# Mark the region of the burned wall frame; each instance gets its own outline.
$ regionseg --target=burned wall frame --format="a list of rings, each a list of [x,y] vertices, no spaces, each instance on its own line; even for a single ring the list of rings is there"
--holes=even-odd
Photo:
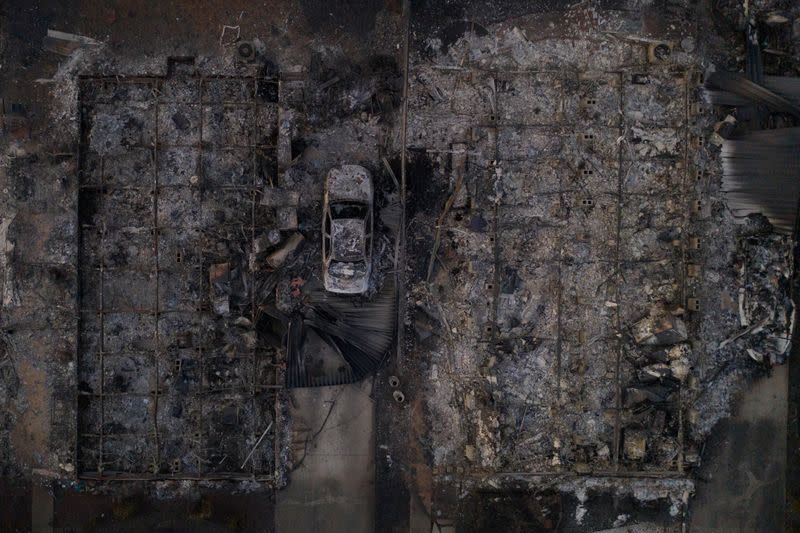
[[[258,269],[248,262],[256,232],[272,222],[257,209],[262,187],[272,185],[277,170],[278,80],[259,76],[202,76],[191,68],[164,76],[128,77],[81,77],[79,84],[80,139],[79,156],[79,334],[77,376],[78,429],[76,447],[78,477],[86,479],[221,479],[254,478],[271,484],[280,476],[280,423],[278,395],[282,387],[281,353],[256,341]],[[228,279],[240,285],[225,310],[213,305],[209,272],[237,273]]]
[[[455,203],[483,206],[480,224],[458,212],[449,224],[457,229],[448,238],[460,254],[469,257],[470,271],[445,261],[442,268],[458,281],[449,284],[471,288],[460,293],[455,288],[437,314],[447,316],[450,325],[464,316],[457,330],[473,332],[468,348],[446,335],[434,380],[455,388],[470,418],[457,446],[441,442],[441,464],[433,466],[434,479],[446,480],[456,472],[477,480],[489,475],[510,479],[591,474],[614,477],[685,478],[696,454],[686,436],[686,412],[692,389],[685,383],[674,383],[674,392],[656,408],[637,404],[627,396],[647,358],[625,338],[628,327],[661,300],[674,303],[694,338],[702,316],[686,304],[699,296],[700,280],[687,275],[689,263],[699,261],[699,251],[689,249],[686,236],[694,235],[704,216],[689,209],[700,184],[689,177],[696,158],[691,142],[698,129],[691,106],[697,102],[701,79],[693,66],[631,65],[608,71],[555,72],[550,70],[420,63],[411,67],[419,82],[412,85],[410,135],[446,162],[464,142],[468,151],[465,191]],[[642,457],[639,428],[658,427],[654,452]],[[519,453],[525,423],[530,429],[527,454]],[[450,405],[447,393],[428,401],[432,406]],[[524,390],[520,373],[530,367],[526,378],[538,388]],[[535,439],[541,433],[552,435],[562,445]],[[647,283],[657,283],[665,292],[643,291]],[[453,415],[444,407],[434,424]],[[417,298],[424,302],[429,293],[420,289]],[[576,424],[588,420],[596,424],[588,428]],[[523,299],[526,290],[540,299]],[[671,227],[680,237],[667,239]],[[642,218],[641,205],[651,206]],[[483,97],[472,93],[484,87]]]

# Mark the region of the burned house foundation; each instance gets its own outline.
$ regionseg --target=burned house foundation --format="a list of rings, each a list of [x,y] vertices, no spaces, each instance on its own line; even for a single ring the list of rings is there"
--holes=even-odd
[[[344,6],[287,0],[258,9],[240,1],[225,7],[98,5],[0,8],[0,192],[0,265],[3,277],[0,325],[0,531],[407,531],[431,533],[485,531],[770,531],[792,528],[796,495],[795,248],[797,214],[800,12],[791,4],[711,2],[437,3],[399,2]]]
[[[205,78],[190,72],[174,72],[166,78],[87,78],[80,80],[81,143],[79,174],[80,261],[77,467],[79,475],[97,479],[125,477],[226,478],[257,475],[273,482],[280,467],[278,435],[281,416],[276,398],[281,388],[278,350],[257,344],[259,290],[271,281],[269,272],[254,272],[248,268],[258,237],[284,229],[274,214],[260,208],[260,186],[274,181],[277,169],[278,81],[263,78],[231,77]],[[267,436],[256,454],[247,453],[264,432]]]

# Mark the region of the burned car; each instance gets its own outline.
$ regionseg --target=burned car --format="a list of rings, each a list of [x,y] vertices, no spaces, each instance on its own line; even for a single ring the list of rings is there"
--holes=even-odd
[[[371,272],[373,209],[373,186],[371,176],[368,170],[358,165],[343,165],[331,169],[326,177],[324,199],[322,228],[323,254],[323,277],[325,289],[330,292],[345,294],[360,294],[366,292]]]

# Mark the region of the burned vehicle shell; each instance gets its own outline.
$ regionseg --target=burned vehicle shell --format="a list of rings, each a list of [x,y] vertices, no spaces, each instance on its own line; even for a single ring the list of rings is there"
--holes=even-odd
[[[346,294],[359,294],[367,291],[371,269],[373,210],[373,187],[370,173],[363,167],[356,165],[343,165],[331,169],[326,177],[323,212],[322,230],[323,252],[323,276],[325,289],[331,292]]]

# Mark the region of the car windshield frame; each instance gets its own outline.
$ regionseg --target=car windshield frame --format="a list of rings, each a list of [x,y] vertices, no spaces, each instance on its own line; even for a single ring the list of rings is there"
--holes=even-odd
[[[363,203],[351,201],[342,201],[340,202],[334,202],[329,204],[329,210],[331,219],[358,219],[363,220],[367,218],[369,206]]]

